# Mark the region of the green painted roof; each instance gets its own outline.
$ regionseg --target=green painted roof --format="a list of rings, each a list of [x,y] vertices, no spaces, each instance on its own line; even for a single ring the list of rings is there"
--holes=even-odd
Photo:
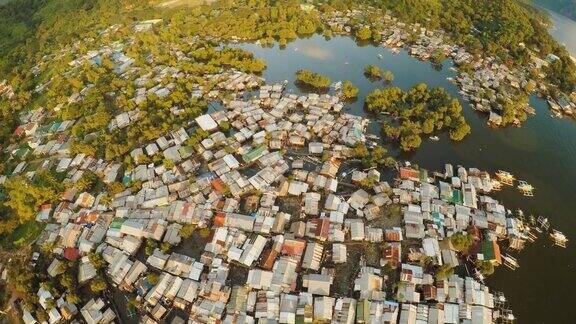
[[[243,161],[248,163],[253,161],[259,157],[266,149],[266,148],[267,147],[262,145],[255,148],[249,152],[243,155],[242,157]]]
[[[117,229],[121,227],[125,220],[126,219],[120,218],[115,218],[111,223],[109,227],[111,228],[115,228]]]
[[[178,151],[182,158],[186,158],[191,156],[194,152],[194,150],[192,147],[188,146],[184,146],[180,148],[179,147]]]
[[[131,175],[127,173],[125,173],[122,179],[122,183],[126,185],[127,184],[131,182],[132,180]]]
[[[490,241],[484,241],[482,244],[482,253],[484,257],[484,260],[494,260],[495,258],[495,252],[493,243]]]
[[[458,189],[453,189],[453,193],[452,202],[456,204],[462,204],[463,202],[462,194],[460,190]]]
[[[362,300],[357,303],[356,313],[357,311],[356,317],[357,321],[361,321],[365,322],[369,321],[370,317],[370,301],[366,300]]]

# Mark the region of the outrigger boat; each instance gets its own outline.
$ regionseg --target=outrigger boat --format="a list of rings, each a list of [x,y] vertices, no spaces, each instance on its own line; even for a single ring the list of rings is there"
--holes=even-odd
[[[550,234],[550,236],[553,240],[555,245],[565,248],[566,248],[566,244],[568,240],[568,239],[562,232],[552,229],[552,231]]]
[[[542,232],[542,230],[548,231],[550,226],[548,219],[544,217],[540,216],[538,216],[537,221],[538,227],[536,227],[537,231]]]
[[[485,277],[482,274],[476,267],[474,270],[474,273],[477,279],[483,284],[484,282]]]
[[[500,311],[499,309],[500,315],[500,319],[501,323],[514,323],[514,322],[516,319],[511,310],[507,309],[501,309]]]
[[[512,186],[515,179],[515,178],[513,175],[506,171],[498,170],[495,174],[499,181],[504,184],[507,185]]]
[[[504,262],[505,267],[506,266],[512,270],[516,270],[519,266],[517,259],[507,254],[502,254],[501,256]]]
[[[548,103],[550,108],[554,111],[561,111],[561,106],[554,101],[550,99],[547,100]]]
[[[528,221],[531,226],[537,225],[536,224],[536,218],[532,215],[530,215]]]
[[[499,181],[495,179],[492,179],[491,182],[492,190],[498,191],[502,189],[502,183]]]
[[[525,181],[519,180],[519,184],[517,188],[519,189],[524,196],[531,197],[533,196],[533,191],[535,188],[531,185],[529,184]]]

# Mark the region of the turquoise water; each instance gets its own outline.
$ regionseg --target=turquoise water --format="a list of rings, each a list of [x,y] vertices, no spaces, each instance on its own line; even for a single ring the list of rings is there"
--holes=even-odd
[[[384,81],[372,82],[363,77],[364,65],[372,64],[393,72],[395,77],[392,84],[407,89],[420,81],[432,86],[443,86],[454,96],[461,99],[465,115],[472,128],[472,133],[461,142],[455,144],[443,134],[437,143],[426,139],[418,152],[407,154],[398,152],[393,146],[387,145],[394,154],[431,170],[443,170],[445,162],[494,171],[500,169],[507,170],[536,187],[535,198],[524,198],[515,188],[506,188],[496,196],[510,209],[522,208],[527,214],[541,214],[549,218],[553,226],[576,240],[576,122],[568,119],[558,119],[550,117],[546,102],[536,97],[531,98],[531,104],[538,111],[520,128],[513,127],[495,130],[486,126],[486,116],[473,111],[458,93],[458,88],[445,78],[455,75],[450,69],[451,63],[446,61],[440,70],[429,63],[416,60],[403,51],[396,55],[384,48],[368,45],[360,46],[348,37],[337,37],[328,41],[319,35],[293,42],[283,49],[277,47],[265,48],[251,44],[240,45],[268,62],[268,69],[263,73],[268,82],[289,80],[288,91],[300,91],[294,84],[294,72],[304,67],[328,76],[334,81],[351,80],[360,90],[358,100],[350,105],[350,112],[363,115],[363,97],[374,89],[385,86]],[[543,236],[517,255],[521,266],[516,272],[501,266],[488,282],[493,289],[504,292],[520,323],[576,323],[576,312],[568,311],[576,285],[573,272],[576,248],[570,241],[567,249],[554,248],[547,237]],[[370,131],[378,134],[379,126],[376,121],[370,125]]]

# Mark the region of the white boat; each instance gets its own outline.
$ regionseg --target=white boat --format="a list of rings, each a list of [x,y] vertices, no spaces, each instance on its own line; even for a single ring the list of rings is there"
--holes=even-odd
[[[437,136],[430,136],[429,139],[433,141],[439,141],[439,137]]]
[[[526,182],[526,181],[519,180],[519,184],[517,187],[521,192],[524,196],[532,197],[533,195],[533,193],[534,187]]]
[[[537,221],[536,221],[539,226],[539,228],[535,228],[541,232],[543,230],[548,230],[550,226],[549,220],[545,217],[541,216],[538,216]]]
[[[506,171],[498,170],[495,174],[499,181],[507,185],[513,185],[515,178],[513,175]]]
[[[552,229],[552,231],[550,234],[550,236],[554,242],[555,245],[565,248],[568,241],[568,239],[562,232]]]
[[[378,54],[378,58],[381,59],[383,58],[383,55],[382,54]]]
[[[550,99],[547,100],[547,101],[551,109],[555,111],[560,111],[561,109],[560,105],[558,104],[554,101]]]

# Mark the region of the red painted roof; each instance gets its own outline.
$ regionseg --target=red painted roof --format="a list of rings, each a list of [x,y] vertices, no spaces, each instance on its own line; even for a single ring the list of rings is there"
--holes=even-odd
[[[401,239],[401,233],[398,232],[394,230],[386,230],[385,233],[385,237],[386,241],[400,241]]]
[[[212,181],[211,183],[213,188],[221,194],[223,193],[224,189],[224,183],[218,178],[217,178],[213,180]]]
[[[13,135],[18,136],[22,135],[25,131],[25,130],[22,126],[18,126],[15,130],[13,134]]]
[[[297,239],[286,239],[282,248],[282,254],[287,255],[291,255],[302,256],[304,252],[306,246],[306,242],[305,240]]]
[[[270,270],[272,269],[277,256],[278,256],[278,252],[275,250],[269,249],[267,250],[266,250],[260,264],[262,268],[266,270]]]
[[[328,239],[329,229],[330,220],[326,218],[322,218],[324,219],[316,219],[309,221],[315,225],[314,235],[317,237],[321,237],[325,239]]]
[[[216,214],[213,220],[214,226],[218,227],[222,227],[224,225],[226,216],[225,215],[225,214],[220,212]]]
[[[400,169],[400,178],[403,179],[412,179],[419,180],[420,176],[420,172],[411,168],[403,167],[401,168]]]
[[[65,259],[66,258],[68,260],[73,261],[77,260],[79,256],[79,251],[77,248],[73,248],[70,247],[66,248],[65,247],[63,254]]]

